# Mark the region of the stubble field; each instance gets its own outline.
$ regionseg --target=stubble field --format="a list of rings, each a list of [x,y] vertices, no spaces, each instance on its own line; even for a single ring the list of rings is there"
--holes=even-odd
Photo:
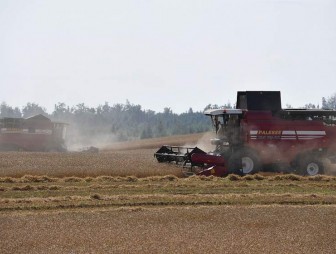
[[[231,175],[225,178],[207,177],[182,178],[180,168],[175,165],[159,164],[153,159],[153,154],[162,144],[195,145],[207,135],[197,134],[192,135],[115,144],[97,154],[83,153],[0,153],[0,253],[9,253],[186,253],[334,253],[336,248],[336,176],[303,177],[290,174],[260,174],[242,177]]]

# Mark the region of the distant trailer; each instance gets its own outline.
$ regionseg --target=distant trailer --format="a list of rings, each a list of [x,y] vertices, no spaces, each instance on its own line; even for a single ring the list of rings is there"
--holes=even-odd
[[[23,118],[7,118],[9,117],[0,118],[0,151],[57,151],[61,152],[67,150],[65,144],[66,128],[68,124],[59,122],[53,122],[48,118],[40,114],[25,119]]]

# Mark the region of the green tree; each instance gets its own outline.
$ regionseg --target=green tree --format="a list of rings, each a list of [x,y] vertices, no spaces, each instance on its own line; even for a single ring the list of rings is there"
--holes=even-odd
[[[35,103],[27,103],[27,105],[23,107],[22,112],[24,118],[25,118],[40,114],[47,116],[49,116],[48,115],[45,108]]]
[[[18,118],[22,117],[22,114],[19,108],[17,107],[14,108],[8,105],[4,102],[2,102],[0,106],[0,116],[3,117],[11,117]]]

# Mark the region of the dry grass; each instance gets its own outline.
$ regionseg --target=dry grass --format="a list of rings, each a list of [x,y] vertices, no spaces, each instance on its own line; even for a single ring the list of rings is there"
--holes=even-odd
[[[336,210],[336,206],[241,206],[237,207],[229,206],[196,207],[191,206],[185,207],[150,208],[138,207],[123,207],[119,209],[90,209],[78,211],[56,212],[36,212],[4,214],[0,214],[1,236],[0,248],[1,253],[129,253],[333,253],[336,248],[336,224],[332,223]],[[99,203],[100,195],[91,197]]]
[[[192,182],[193,181],[210,181],[214,182],[219,181],[251,181],[255,180],[262,181],[268,181],[293,182],[300,181],[323,182],[336,182],[336,177],[330,176],[319,175],[311,177],[305,177],[292,174],[284,175],[272,175],[266,176],[258,174],[241,176],[233,174],[229,174],[228,176],[222,178],[213,176],[202,176],[194,175],[187,178],[180,178],[174,175],[152,176],[143,177],[129,176],[111,176],[103,175],[95,177],[49,177],[44,175],[40,176],[25,175],[21,177],[0,177],[0,183],[43,183],[66,182],[84,182],[88,183],[93,182],[108,182],[112,183],[123,182],[135,182],[139,181],[144,182],[154,182],[177,181],[183,182],[184,181]]]
[[[198,176],[194,176],[187,178],[179,178],[173,175],[138,178],[134,176],[119,177],[103,176],[86,178],[73,177],[55,178],[49,179],[44,176],[24,176],[20,178],[2,178],[9,181],[1,181],[0,188],[0,211],[13,210],[28,210],[32,209],[41,210],[72,208],[105,207],[139,206],[163,206],[172,205],[176,206],[187,205],[228,205],[283,204],[336,204],[336,179],[322,180],[325,178],[317,178],[313,181],[308,177],[301,177],[299,182],[283,178],[275,180],[273,176],[264,176],[256,175],[243,177],[231,174],[225,178]]]
[[[300,181],[304,178],[303,177],[298,175],[292,174],[287,174],[283,175],[277,175],[270,179],[273,180],[287,180],[296,181]]]

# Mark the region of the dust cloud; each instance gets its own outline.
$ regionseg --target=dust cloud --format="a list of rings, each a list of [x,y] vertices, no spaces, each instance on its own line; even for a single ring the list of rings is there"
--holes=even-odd
[[[215,138],[216,136],[216,134],[212,132],[206,132],[201,138],[197,140],[196,144],[194,143],[186,143],[182,146],[189,147],[197,147],[206,152],[210,152],[214,150],[215,148],[215,146],[211,144],[211,139]]]
[[[113,133],[109,132],[109,130],[98,128],[91,127],[87,125],[81,126],[75,123],[70,123],[68,127],[67,126],[67,131],[65,141],[68,151],[80,151],[83,149],[90,147],[95,147],[101,149],[103,149],[118,141],[118,135]]]

